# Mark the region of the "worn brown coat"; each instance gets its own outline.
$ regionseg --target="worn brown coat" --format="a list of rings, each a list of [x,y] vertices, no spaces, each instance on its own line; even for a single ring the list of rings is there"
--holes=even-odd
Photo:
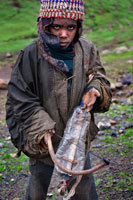
[[[56,150],[62,137],[65,126],[75,107],[80,104],[83,95],[88,89],[93,87],[99,90],[101,96],[95,104],[92,114],[92,118],[93,120],[93,112],[103,112],[108,110],[111,100],[110,85],[105,76],[105,71],[101,64],[98,53],[93,44],[82,38],[75,45],[75,52],[71,92],[68,92],[67,87],[68,80],[64,73],[57,68],[48,63],[40,53],[36,41],[32,43],[23,50],[21,52],[13,69],[11,79],[8,88],[8,97],[6,106],[7,112],[7,122],[13,143],[19,150],[24,152],[31,158],[31,162],[34,163],[37,159],[41,159],[44,162],[51,165],[52,162],[48,153],[42,153],[37,142],[37,137],[45,132],[54,128],[56,133],[52,138],[55,151]],[[95,136],[95,126],[92,120],[90,130],[92,138]]]

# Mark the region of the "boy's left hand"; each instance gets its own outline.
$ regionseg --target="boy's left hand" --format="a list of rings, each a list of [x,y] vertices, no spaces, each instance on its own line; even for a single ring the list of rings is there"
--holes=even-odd
[[[96,101],[97,97],[100,97],[101,96],[99,92],[99,91],[94,88],[90,89],[83,97],[82,100],[84,104],[84,106],[80,108],[84,110],[85,108],[87,113],[92,110],[93,106]]]

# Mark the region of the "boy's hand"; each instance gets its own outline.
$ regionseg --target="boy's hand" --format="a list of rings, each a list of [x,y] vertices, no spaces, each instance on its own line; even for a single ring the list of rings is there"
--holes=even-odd
[[[82,100],[84,104],[85,105],[80,108],[84,110],[85,108],[87,113],[92,110],[93,106],[96,101],[97,97],[100,97],[100,95],[99,91],[94,88],[90,89],[83,97]]]
[[[51,134],[49,133],[54,134],[55,134],[55,130],[53,128],[53,131],[52,129],[50,133],[49,131],[45,133],[44,137],[44,141],[47,146],[48,142],[48,134]]]
[[[47,143],[48,145],[48,134],[51,134],[49,133],[54,134],[55,134],[55,130],[53,128],[53,130],[45,132],[45,133],[38,137],[38,142],[40,146],[41,151],[43,152],[47,152],[48,148]]]

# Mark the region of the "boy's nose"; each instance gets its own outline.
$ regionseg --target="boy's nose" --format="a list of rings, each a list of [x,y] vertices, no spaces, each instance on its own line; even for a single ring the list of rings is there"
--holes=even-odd
[[[64,37],[63,38],[67,37],[67,30],[61,30],[60,37]]]

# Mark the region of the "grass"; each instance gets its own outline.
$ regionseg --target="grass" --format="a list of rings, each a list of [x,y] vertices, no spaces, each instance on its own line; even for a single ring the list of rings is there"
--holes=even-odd
[[[0,157],[1,157],[0,162],[0,182],[3,181],[4,181],[2,173],[4,173],[7,177],[8,180],[9,173],[11,177],[11,174],[22,172],[20,173],[24,173],[28,172],[28,167],[27,158],[23,153],[20,158],[16,158],[15,156],[16,152],[14,152],[14,148],[11,144],[10,147],[10,152],[9,150],[9,146],[7,142],[5,143],[4,139],[0,139],[0,143],[3,143],[5,147],[1,148]],[[25,162],[25,167],[23,166],[24,164]]]
[[[125,51],[127,52],[118,53],[120,54],[115,53],[111,53],[107,55],[103,55],[102,57],[102,61],[105,62],[111,63],[112,62],[116,62],[117,60],[122,61],[126,59],[132,59],[133,51]]]
[[[84,28],[85,28],[84,35],[85,37],[90,39],[96,44],[98,48],[102,48],[105,46],[116,46],[119,44],[124,44],[129,47],[133,44],[131,40],[132,38],[132,32],[133,30],[131,24],[132,19],[131,6],[131,0],[122,1],[124,0],[112,0],[108,1],[104,0],[99,1],[85,0],[85,9],[86,15],[85,13]],[[36,24],[37,18],[39,14],[40,2],[36,1],[31,2],[30,0],[17,0],[13,1],[19,6],[15,6],[11,0],[2,0],[0,6],[0,53],[9,52],[13,53],[20,50],[29,43],[35,38],[37,37],[37,31]]]
[[[36,23],[39,11],[40,4],[36,1],[32,2],[32,4],[30,0],[24,0],[22,1],[18,0],[14,1],[19,4],[20,8],[13,6],[13,5],[12,1],[8,0],[2,0],[2,1],[0,5],[0,19],[1,17],[0,25],[1,29],[0,34],[0,52],[14,52],[19,50],[29,43],[31,41],[33,37],[36,37],[37,33],[36,27]]]
[[[120,0],[118,1],[112,0],[108,1],[104,0],[100,1],[91,1],[93,0],[88,1],[86,0],[85,3],[86,11],[85,20],[84,25],[85,23],[85,28],[88,29],[88,33],[87,30],[85,36],[97,44],[98,47],[101,48],[106,45],[106,46],[110,47],[111,41],[116,43],[115,47],[117,43],[127,43],[125,42],[132,39],[132,33],[133,29],[131,27],[131,22],[133,18],[131,12],[131,2],[130,0],[124,1]],[[131,46],[131,43],[128,43],[128,46]]]

